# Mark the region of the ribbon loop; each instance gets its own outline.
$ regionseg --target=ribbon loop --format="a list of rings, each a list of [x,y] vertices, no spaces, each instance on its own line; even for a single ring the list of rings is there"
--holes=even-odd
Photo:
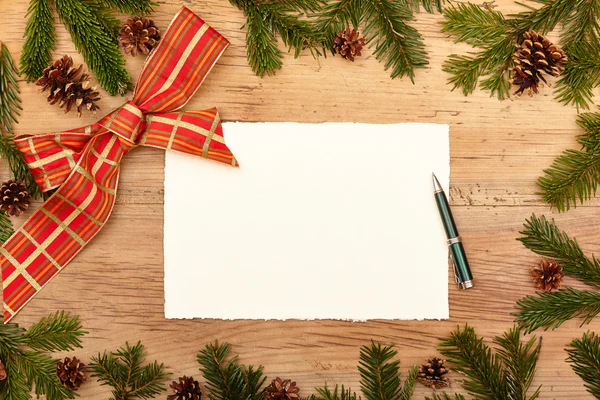
[[[237,161],[225,143],[219,115],[216,109],[201,111],[173,112],[187,103],[228,45],[228,41],[188,9],[184,7],[175,17],[159,44],[147,60],[137,83],[133,99],[103,118],[98,123],[65,132],[22,136],[14,139],[42,190],[59,189],[0,247],[0,266],[2,273],[4,323],[8,321],[91,241],[109,219],[115,202],[122,157],[135,147],[141,145],[177,151],[237,166]]]

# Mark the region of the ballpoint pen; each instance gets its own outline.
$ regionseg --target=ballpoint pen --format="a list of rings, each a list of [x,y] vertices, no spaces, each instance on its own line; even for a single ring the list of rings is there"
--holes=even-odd
[[[436,176],[432,173],[434,191],[434,195],[447,238],[447,243],[449,247],[450,254],[454,269],[456,282],[461,289],[467,289],[473,287],[473,280],[469,265],[462,242],[454,221],[449,205],[448,201],[443,189]]]

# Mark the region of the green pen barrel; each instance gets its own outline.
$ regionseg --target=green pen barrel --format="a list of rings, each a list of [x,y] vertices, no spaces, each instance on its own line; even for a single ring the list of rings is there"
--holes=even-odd
[[[450,251],[458,285],[462,288],[465,289],[472,287],[472,276],[464,248],[460,241],[456,241],[449,245]],[[459,239],[459,234],[454,221],[447,198],[444,193],[440,191],[434,194],[437,205],[442,221],[448,239]]]
[[[442,219],[443,225],[448,239],[455,238],[459,236],[446,196],[443,192],[435,192],[435,198],[440,215]]]

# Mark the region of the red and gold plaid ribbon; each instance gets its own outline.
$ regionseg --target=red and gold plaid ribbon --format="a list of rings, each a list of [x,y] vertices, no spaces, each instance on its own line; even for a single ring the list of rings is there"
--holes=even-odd
[[[201,111],[172,112],[185,105],[199,87],[229,43],[228,41],[187,8],[183,8],[173,20],[159,45],[148,59],[137,83],[133,99],[93,125],[58,133],[19,136],[15,142],[24,155],[37,182],[43,191],[59,188],[0,249],[0,266],[2,270],[4,321],[8,321],[81,250],[99,231],[107,221],[114,206],[121,158],[136,146],[148,146],[190,154],[237,166],[235,158],[225,144],[217,108]]]

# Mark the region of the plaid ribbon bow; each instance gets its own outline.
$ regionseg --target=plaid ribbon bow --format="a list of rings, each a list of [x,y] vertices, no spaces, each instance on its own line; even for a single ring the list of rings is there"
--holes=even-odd
[[[0,249],[0,263],[3,284],[4,322],[8,321],[84,247],[99,231],[108,220],[115,202],[121,159],[136,146],[148,146],[190,154],[237,166],[235,158],[225,144],[217,108],[201,111],[171,112],[184,106],[197,90],[229,43],[228,41],[187,8],[183,8],[175,17],[158,46],[146,62],[136,86],[133,99],[93,125],[58,133],[19,136],[15,140],[42,191],[59,188],[8,240]]]

